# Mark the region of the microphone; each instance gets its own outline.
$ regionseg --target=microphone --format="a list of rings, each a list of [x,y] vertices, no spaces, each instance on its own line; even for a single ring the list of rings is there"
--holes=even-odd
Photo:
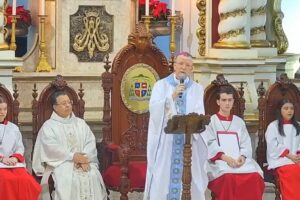
[[[180,84],[183,84],[185,79],[186,79],[186,75],[185,74],[181,74],[179,77]],[[180,98],[182,98],[183,93],[181,91],[178,96]]]

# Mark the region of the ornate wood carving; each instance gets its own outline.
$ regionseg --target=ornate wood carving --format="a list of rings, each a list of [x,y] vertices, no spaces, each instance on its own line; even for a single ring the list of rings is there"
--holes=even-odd
[[[243,118],[244,114],[245,106],[245,100],[242,95],[244,94],[243,88],[243,84],[241,84],[241,87],[239,91],[226,80],[223,74],[219,74],[216,76],[216,80],[212,81],[210,85],[206,87],[204,95],[204,102],[205,110],[206,114],[211,115],[215,114],[219,111],[219,107],[216,102],[216,99],[219,88],[224,86],[231,87],[235,92],[234,91],[234,96],[235,102],[233,106],[232,113],[242,118]]]
[[[184,156],[183,162],[182,189],[183,187],[181,199],[184,200],[191,200],[191,188],[192,174],[191,170],[192,160],[192,146],[191,141],[193,132],[194,133],[200,133],[204,131],[205,129],[205,125],[208,125],[210,121],[210,116],[206,115],[200,115],[196,113],[191,113],[187,115],[176,115],[171,118],[167,123],[167,127],[164,129],[166,133],[171,134],[180,134],[184,133],[185,137],[185,141],[183,153],[183,158]]]
[[[238,90],[240,97],[240,109],[239,107],[240,113],[240,117],[243,118],[244,118],[244,112],[246,108],[245,107],[244,91],[244,87],[243,86],[244,82],[242,82],[240,83],[239,92]]]
[[[131,190],[128,178],[128,163],[131,161],[137,161],[146,162],[146,150],[149,113],[140,114],[131,112],[123,103],[121,96],[121,81],[126,70],[137,63],[143,63],[152,67],[158,74],[161,79],[170,73],[168,67],[168,61],[160,50],[153,44],[151,34],[147,33],[144,26],[140,26],[138,25],[134,33],[130,34],[128,37],[128,44],[119,51],[113,61],[111,72],[110,71],[111,66],[107,56],[104,67],[106,71],[102,74],[102,85],[104,92],[103,121],[104,123],[103,132],[102,151],[103,155],[102,160],[103,165],[103,170],[107,169],[110,165],[116,164],[121,164],[121,185],[117,188],[109,188],[120,191],[121,195],[121,199],[128,199],[127,194],[129,190]],[[115,155],[110,149],[111,144],[117,145],[118,147]],[[143,187],[137,190],[143,191]]]
[[[53,111],[52,105],[50,100],[53,93],[58,90],[64,90],[68,95],[73,102],[73,111],[76,116],[83,118],[84,112],[84,107],[85,103],[83,99],[82,98],[84,94],[83,92],[82,85],[80,87],[78,95],[77,94],[75,90],[69,86],[68,85],[61,75],[57,75],[54,81],[53,81],[47,86],[43,89],[37,101],[38,96],[36,84],[34,84],[32,96],[33,96],[32,104],[33,126],[33,139],[34,145],[39,130],[43,123],[48,119],[49,119]]]
[[[265,99],[264,97],[265,93],[265,89],[263,85],[263,82],[261,82],[261,83],[258,87],[257,92],[259,97],[258,100],[259,119],[258,136],[259,139],[258,144],[256,151],[256,154],[261,156],[257,156],[257,161],[260,166],[263,167],[264,160],[262,159],[263,157],[264,159],[266,151],[265,153],[266,146],[265,148],[264,127],[263,121],[264,123],[264,112],[266,104],[265,103]]]
[[[198,43],[199,45],[198,52],[200,56],[205,56],[206,46],[206,1],[208,0],[197,0],[197,1],[196,5],[199,11],[199,17],[198,21],[199,27],[196,32],[199,41]]]
[[[4,85],[0,83],[0,96],[6,100],[7,104],[7,114],[6,119],[18,125],[19,106],[19,102],[17,99],[19,95],[18,92],[17,86],[15,83],[13,91],[14,91],[13,95],[12,96],[10,92]]]
[[[47,86],[43,89],[37,101],[38,94],[37,87],[34,83],[32,96],[33,98],[32,102],[33,132],[33,147],[35,144],[38,132],[41,127],[45,121],[49,119],[53,111],[51,103],[51,96],[54,92],[58,90],[62,90],[66,92],[71,100],[73,101],[73,111],[76,116],[83,118],[85,110],[84,107],[85,103],[83,99],[82,99],[84,95],[82,85],[80,82],[80,86],[78,96],[75,90],[68,85],[61,75],[57,75],[54,81],[53,81]],[[50,193],[55,189],[54,184],[52,177],[49,177],[48,183],[49,185],[49,189]],[[37,181],[39,179],[36,177]]]
[[[264,94],[264,90],[262,82],[258,89],[258,92],[260,96],[258,100],[259,117],[259,141],[257,149],[257,160],[261,167],[266,163],[266,147],[264,135],[266,130],[269,123],[276,119],[277,110],[278,104],[284,98],[288,99],[293,102],[295,109],[295,113],[298,118],[300,117],[300,92],[298,89],[287,76],[286,74],[281,74],[277,81],[269,87],[269,88]]]
[[[299,119],[300,115],[300,92],[298,89],[287,76],[286,74],[281,74],[277,81],[269,87],[266,93],[262,83],[259,86],[257,90],[259,97],[258,101],[259,117],[259,125],[258,134],[259,138],[258,145],[256,151],[258,164],[263,168],[263,164],[267,163],[266,156],[266,148],[265,133],[268,126],[272,121],[276,119],[278,107],[278,103],[283,99],[289,99],[294,105],[295,110],[295,114]],[[275,196],[276,194],[275,200],[280,199],[280,195],[279,184],[274,176],[270,181],[275,184]]]

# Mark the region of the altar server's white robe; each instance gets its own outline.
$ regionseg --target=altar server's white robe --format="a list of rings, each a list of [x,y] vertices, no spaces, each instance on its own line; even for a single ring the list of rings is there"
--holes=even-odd
[[[43,184],[48,183],[48,177],[51,172],[55,183],[55,200],[82,200],[86,199],[91,200],[102,200],[106,199],[106,190],[101,176],[98,169],[97,151],[96,150],[95,138],[89,127],[84,120],[74,116],[73,112],[70,118],[62,118],[53,112],[50,119],[45,122],[39,131],[34,150],[33,159],[33,169],[37,175],[42,175],[44,176],[42,180]],[[86,154],[91,162],[90,165],[92,169],[88,172],[84,172],[80,169],[76,169],[71,155],[76,152],[81,152]],[[48,185],[42,185],[43,189],[43,200],[50,197],[47,193]]]
[[[177,114],[175,103],[172,98],[172,94],[175,90],[175,86],[170,84],[166,79],[160,80],[154,85],[149,105],[150,113],[147,149],[147,170],[146,183],[144,195],[144,200],[166,200],[169,190],[171,158],[173,140],[174,134],[165,134],[164,129],[167,125],[167,121],[172,118],[172,116]],[[204,200],[205,198],[204,193],[207,187],[207,178],[206,173],[204,170],[204,165],[207,160],[207,148],[200,134],[194,134],[192,138],[192,172],[191,195],[193,200]],[[190,113],[194,112],[200,114],[204,114],[203,97],[203,87],[195,82],[193,82],[191,86],[186,89],[186,100],[187,104],[186,109],[186,113]]]
[[[265,135],[267,146],[267,153],[268,169],[275,169],[279,184],[281,193],[282,199],[291,200],[296,200],[300,199],[299,187],[300,181],[300,165],[293,162],[293,161],[286,157],[289,153],[295,155],[300,155],[300,134],[298,136],[295,128],[293,124],[289,123],[283,123],[283,128],[285,136],[279,135],[278,124],[278,119],[269,124]]]
[[[279,133],[278,128],[278,121],[276,120],[272,122],[271,122],[268,127],[265,136],[267,144],[267,156],[268,168],[271,169],[275,169],[275,168],[287,165],[294,164],[294,162],[288,158],[284,156],[281,156],[286,150],[295,155],[300,153],[300,135],[296,136],[296,130],[292,124],[285,124],[283,125],[285,136],[281,136]]]
[[[210,181],[215,179],[225,174],[230,173],[238,174],[241,173],[247,173],[258,172],[263,178],[263,173],[261,169],[254,159],[252,159],[252,153],[251,140],[246,127],[245,123],[242,119],[237,116],[233,115],[232,121],[220,121],[216,114],[211,117],[211,120],[206,132],[205,135],[207,137],[208,147],[208,158],[211,159],[215,157],[219,152],[224,152],[222,148],[219,146],[217,132],[220,131],[225,131],[224,129],[230,128],[226,131],[229,132],[236,133],[238,141],[239,147],[236,148],[239,149],[239,155],[242,155],[246,157],[245,163],[241,167],[237,168],[232,168],[224,161],[219,159],[217,160],[208,162],[207,168],[208,172],[208,177]]]
[[[18,127],[14,124],[5,120],[4,122],[0,123],[0,159],[6,158],[13,157],[17,158],[18,162],[15,166],[7,165],[0,161],[0,200],[37,200],[41,191],[41,187],[31,175],[30,175],[25,167],[24,148],[22,141],[22,136],[20,131]]]

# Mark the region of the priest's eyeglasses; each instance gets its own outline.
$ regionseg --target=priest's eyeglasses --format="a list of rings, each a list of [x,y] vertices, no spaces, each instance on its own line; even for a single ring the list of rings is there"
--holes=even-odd
[[[60,105],[64,106],[71,105],[72,106],[73,105],[73,101],[71,99],[70,101],[66,101],[61,103],[57,103],[56,105]]]

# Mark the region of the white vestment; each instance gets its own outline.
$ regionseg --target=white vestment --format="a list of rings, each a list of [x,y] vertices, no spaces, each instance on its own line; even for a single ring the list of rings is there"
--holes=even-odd
[[[293,161],[286,157],[280,157],[282,153],[286,150],[289,150],[289,152],[295,155],[300,153],[300,135],[296,135],[296,130],[293,124],[283,124],[283,125],[285,136],[280,135],[278,129],[278,121],[276,120],[272,122],[271,122],[268,127],[265,135],[267,146],[267,156],[268,168],[271,169],[275,169],[275,168],[291,164],[295,164]]]
[[[18,154],[22,156],[23,156],[24,152],[24,148],[22,140],[22,136],[20,131],[18,127],[14,124],[10,122],[7,122],[7,124],[0,124],[0,140],[1,144],[0,145],[0,157],[6,157],[6,158],[11,156],[14,154]],[[25,167],[25,162],[19,162],[15,165],[14,166],[10,166],[6,165],[1,162],[0,163],[0,168],[12,168]]]
[[[252,157],[252,153],[251,140],[246,127],[245,123],[242,119],[237,116],[233,115],[232,121],[226,121],[220,120],[216,114],[211,117],[210,122],[205,132],[205,141],[207,141],[208,147],[208,155],[209,161],[207,167],[209,182],[225,174],[229,173],[233,173],[237,174],[242,173],[247,173],[258,172],[263,177],[263,173],[260,167]],[[242,155],[246,157],[245,163],[241,167],[237,168],[233,168],[228,165],[225,161],[218,159],[214,161],[209,160],[213,158],[220,152],[225,152],[225,149],[231,149],[229,148],[237,149],[238,156]],[[238,146],[233,146],[232,147],[233,143],[224,144],[224,149],[221,147],[219,139],[220,139],[217,133],[223,133],[226,132],[231,136],[234,134],[236,137]]]
[[[164,129],[167,125],[167,121],[172,118],[172,116],[177,114],[176,105],[172,98],[172,94],[174,91],[176,85],[172,85],[168,82],[167,78],[160,80],[154,85],[149,106],[150,114],[148,134],[147,153],[147,170],[146,183],[144,195],[144,200],[166,200],[169,193],[170,174],[172,149],[174,134],[166,134]],[[204,169],[204,165],[207,160],[207,148],[200,134],[193,134],[192,141],[192,172],[191,195],[193,200],[204,200],[205,198],[204,193],[206,189],[208,181]],[[185,90],[186,100],[186,114],[194,112],[200,114],[204,114],[203,97],[203,87],[195,82],[191,82],[191,85]],[[179,84],[174,75],[169,76],[173,76],[175,81]]]
[[[49,172],[51,172],[55,183],[55,200],[102,200],[106,199],[106,192],[104,184],[98,168],[97,152],[94,135],[85,121],[77,117],[75,117],[73,113],[69,118],[62,118],[53,112],[50,119],[45,122],[39,131],[34,150],[33,159],[33,169],[37,175],[44,175],[42,182],[48,183]],[[76,152],[85,153],[89,159],[91,168],[89,172],[84,172],[80,169],[76,169],[70,155]],[[45,194],[44,190],[48,188],[48,185],[42,185],[43,188],[43,196],[48,198],[50,195]]]

